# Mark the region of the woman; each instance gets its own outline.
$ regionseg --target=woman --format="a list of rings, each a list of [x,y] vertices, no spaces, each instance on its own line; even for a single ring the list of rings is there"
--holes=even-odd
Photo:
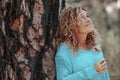
[[[80,6],[76,6],[74,7],[70,7],[63,9],[63,10],[60,15],[59,19],[60,23],[60,26],[57,32],[57,42],[58,46],[59,46],[57,51],[55,57],[56,70],[57,80],[110,80],[107,68],[106,60],[104,59],[102,51],[100,47],[100,38],[99,33],[95,30],[94,25],[91,19],[87,16],[87,12],[79,7]]]

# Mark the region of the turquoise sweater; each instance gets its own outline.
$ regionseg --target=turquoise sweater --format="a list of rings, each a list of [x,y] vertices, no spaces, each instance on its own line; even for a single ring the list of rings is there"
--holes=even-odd
[[[94,63],[95,63],[103,58],[103,54],[101,49],[100,48],[100,52],[95,52],[94,49],[84,50],[79,50],[75,56],[71,51],[71,50],[67,45],[65,42],[63,42],[59,45],[61,46],[59,47],[55,56],[56,71],[57,79],[58,80],[110,80],[108,72],[108,70],[104,71],[103,73],[99,74],[98,73],[94,67]]]

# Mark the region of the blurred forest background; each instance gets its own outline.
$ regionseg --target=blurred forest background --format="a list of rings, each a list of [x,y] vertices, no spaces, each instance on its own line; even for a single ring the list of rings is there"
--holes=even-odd
[[[111,80],[120,80],[120,0],[67,0],[68,5],[80,5],[87,10],[90,17],[93,21],[96,27],[100,33],[101,34],[102,42],[102,46],[104,54],[105,57],[108,62],[108,67],[111,78]]]
[[[101,34],[102,42],[102,46],[105,57],[108,62],[108,67],[111,79],[112,80],[120,80],[120,0],[0,0],[0,80],[56,80],[55,73],[54,57],[56,49],[57,48],[55,44],[55,37],[56,31],[58,27],[59,22],[58,20],[58,16],[60,12],[64,7],[69,5],[72,6],[76,5],[80,5],[85,9],[87,10],[88,14],[93,21],[96,27],[100,33]]]

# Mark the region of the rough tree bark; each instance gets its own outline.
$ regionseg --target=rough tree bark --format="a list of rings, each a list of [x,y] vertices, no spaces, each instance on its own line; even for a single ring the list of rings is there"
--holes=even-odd
[[[58,15],[60,11],[64,6],[65,8],[65,0],[0,0],[0,80],[56,80],[55,77],[55,71],[54,58],[54,54],[56,49],[55,42],[55,35],[58,24]]]

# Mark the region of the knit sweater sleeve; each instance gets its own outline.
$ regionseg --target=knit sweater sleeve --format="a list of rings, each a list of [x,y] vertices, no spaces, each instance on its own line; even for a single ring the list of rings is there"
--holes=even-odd
[[[57,80],[87,80],[92,78],[96,76],[97,74],[98,76],[98,74],[93,65],[88,66],[82,70],[76,72],[72,72],[72,66],[70,61],[66,56],[65,58],[62,54],[62,56],[60,55],[56,55],[55,57],[56,71],[57,76]]]
[[[110,80],[110,78],[109,74],[108,69],[102,74],[105,75],[101,77],[105,80]]]

